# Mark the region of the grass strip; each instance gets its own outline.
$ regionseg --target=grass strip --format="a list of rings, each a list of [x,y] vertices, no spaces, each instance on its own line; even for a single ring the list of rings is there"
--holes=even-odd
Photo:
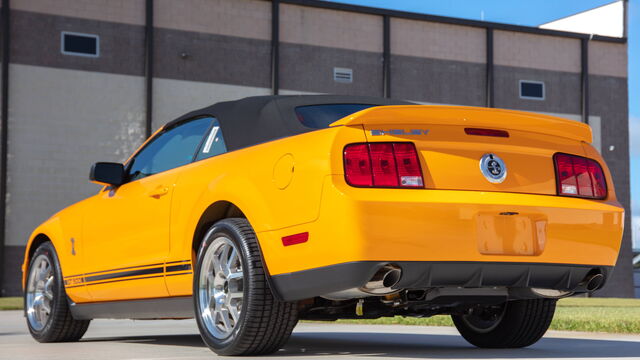
[[[22,310],[23,308],[23,298],[21,297],[0,297],[0,310]]]
[[[559,300],[554,318],[550,327],[553,330],[618,333],[640,334],[640,299],[591,298],[568,298]],[[429,318],[408,318],[398,317],[369,320],[339,320],[338,323],[415,325],[430,326],[453,326],[450,316],[440,315]]]

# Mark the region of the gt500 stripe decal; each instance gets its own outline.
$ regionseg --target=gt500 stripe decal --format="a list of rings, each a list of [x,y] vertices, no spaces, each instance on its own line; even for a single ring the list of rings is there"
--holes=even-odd
[[[85,282],[91,282],[103,280],[120,278],[125,277],[130,277],[144,275],[163,273],[165,268],[161,267],[155,267],[157,268],[152,268],[137,270],[132,270],[100,275],[96,275],[85,277]]]
[[[169,275],[184,275],[191,274],[191,260],[176,261],[169,262],[161,266],[155,266],[163,264],[156,264],[141,266],[122,268],[65,277],[64,282],[66,287],[72,287],[84,285],[93,285],[117,281],[123,281],[145,279]],[[119,271],[117,270],[126,270],[127,271]]]

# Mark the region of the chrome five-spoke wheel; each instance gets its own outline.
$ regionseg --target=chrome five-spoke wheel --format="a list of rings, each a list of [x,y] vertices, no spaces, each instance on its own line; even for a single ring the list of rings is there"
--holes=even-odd
[[[35,258],[29,274],[26,295],[27,318],[32,328],[39,331],[45,327],[51,315],[54,295],[53,293],[54,275],[54,269],[49,259],[43,254]]]
[[[27,276],[24,293],[25,317],[29,331],[35,340],[46,343],[51,342],[58,342],[77,341],[83,336],[89,326],[90,320],[76,320],[71,313],[65,288],[63,282],[63,277],[55,248],[51,242],[45,241],[37,247],[28,260]]]
[[[194,307],[196,320],[203,341],[215,352],[220,355],[256,355],[273,353],[282,347],[289,337],[297,321],[297,302],[283,302],[275,298],[268,284],[255,232],[245,218],[227,218],[218,221],[209,228],[198,247],[198,254],[194,269],[193,284]]]
[[[210,333],[218,339],[224,339],[231,335],[239,322],[242,309],[244,286],[243,270],[239,251],[231,240],[223,236],[214,239],[207,249],[202,262],[202,268],[199,278],[199,287],[198,291],[200,312],[204,323]]]

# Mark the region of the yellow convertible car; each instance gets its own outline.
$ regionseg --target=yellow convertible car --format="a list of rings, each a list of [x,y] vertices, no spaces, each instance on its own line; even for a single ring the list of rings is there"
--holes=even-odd
[[[449,314],[463,337],[476,346],[499,348],[528,346],[541,339],[550,324],[558,298],[597,290],[604,285],[616,261],[622,236],[624,210],[616,200],[612,178],[600,154],[593,148],[590,128],[582,123],[531,113],[485,108],[415,105],[384,98],[328,96],[265,96],[220,103],[185,115],[163,126],[123,164],[101,162],[91,167],[90,180],[105,185],[98,193],[55,214],[35,230],[29,240],[23,265],[26,321],[34,338],[41,342],[74,341],[81,338],[94,318],[170,319],[195,317],[204,341],[215,353],[226,355],[268,354],[282,348],[299,319],[326,320],[396,316],[426,317]]]

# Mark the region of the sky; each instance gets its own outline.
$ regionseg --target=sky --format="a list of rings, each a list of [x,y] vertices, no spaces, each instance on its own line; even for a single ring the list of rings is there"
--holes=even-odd
[[[534,1],[510,0],[350,0],[332,0],[336,2],[428,14],[538,27],[542,24],[593,8],[613,2],[612,0],[538,0]],[[640,250],[640,0],[629,0],[628,9],[629,83],[629,109],[630,123],[629,130],[630,138],[631,184],[632,210],[630,214],[627,208],[627,216],[633,216],[632,228],[635,248]]]
[[[628,10],[628,27],[629,65],[629,89],[630,135],[631,163],[631,187],[634,245],[634,249],[640,249],[640,0],[630,0]]]

